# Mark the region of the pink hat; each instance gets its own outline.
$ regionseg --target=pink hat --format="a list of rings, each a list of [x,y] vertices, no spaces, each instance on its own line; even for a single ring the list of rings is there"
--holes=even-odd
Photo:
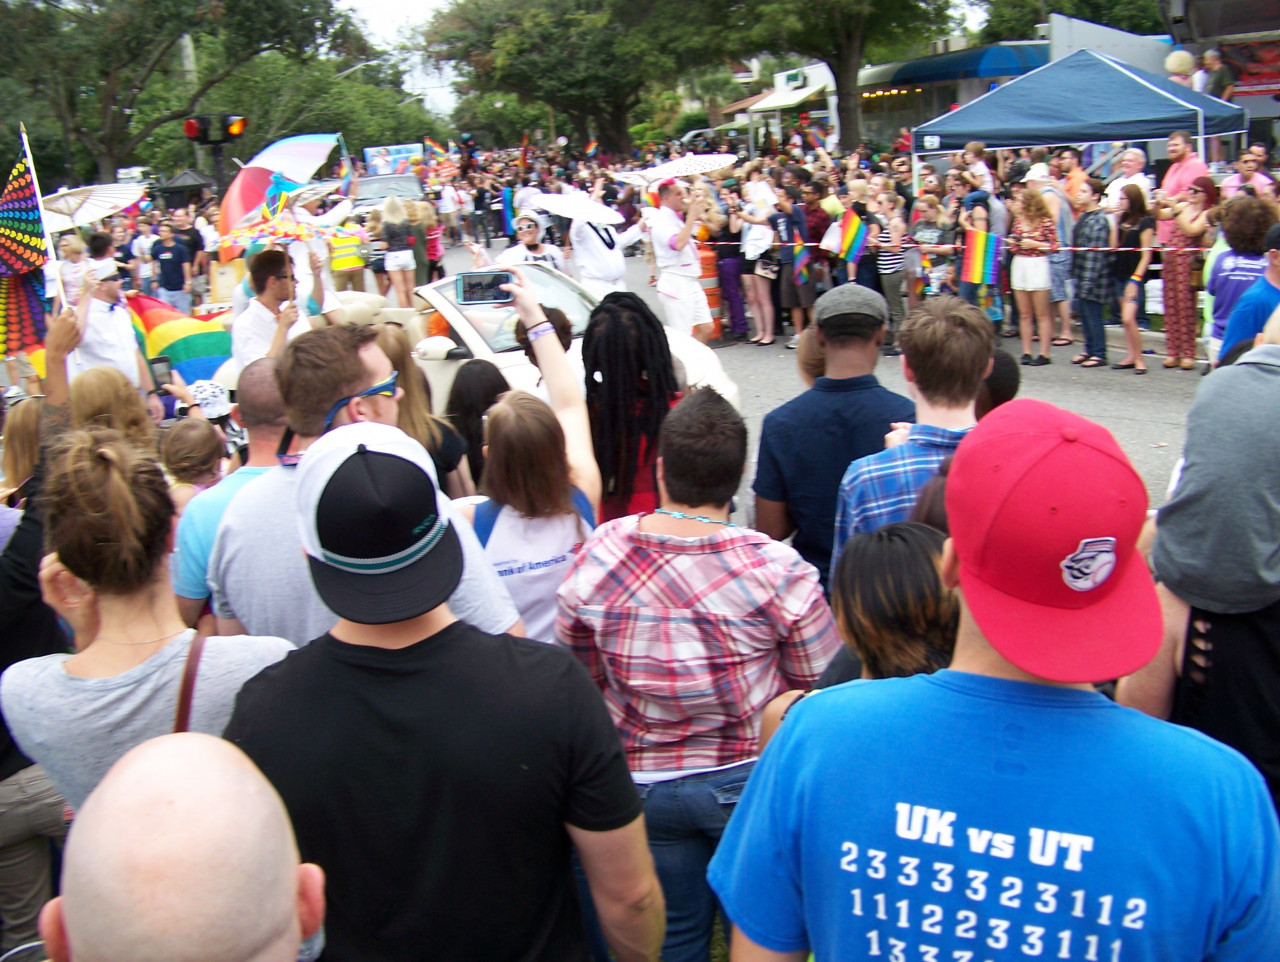
[[[987,640],[1008,662],[1033,675],[1057,682],[1095,682],[1118,678],[1146,664],[1157,652],[1162,638],[1162,618],[1151,574],[1136,547],[1149,504],[1145,486],[1110,433],[1095,423],[1041,401],[1022,399],[1003,405],[984,418],[959,446],[948,478],[946,504],[951,536],[960,560],[960,583],[966,604]]]

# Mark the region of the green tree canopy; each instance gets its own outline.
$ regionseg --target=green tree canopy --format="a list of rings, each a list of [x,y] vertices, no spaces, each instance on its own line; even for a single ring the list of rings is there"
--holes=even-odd
[[[1163,33],[1164,29],[1158,12],[1156,0],[979,0],[986,10],[988,18],[980,33],[981,40],[987,44],[1007,40],[1034,39],[1036,24],[1047,21],[1049,14],[1056,13],[1139,34]]]

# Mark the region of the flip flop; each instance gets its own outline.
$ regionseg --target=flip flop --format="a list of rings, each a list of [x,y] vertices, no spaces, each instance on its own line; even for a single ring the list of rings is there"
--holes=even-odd
[[[1078,365],[1082,365],[1091,358],[1087,353],[1083,353],[1072,359],[1072,363]]]
[[[1092,356],[1080,362],[1080,367],[1085,368],[1096,368],[1106,366],[1106,360],[1096,356]]]
[[[1073,339],[1062,337],[1051,339],[1051,346],[1068,346],[1074,343]]]

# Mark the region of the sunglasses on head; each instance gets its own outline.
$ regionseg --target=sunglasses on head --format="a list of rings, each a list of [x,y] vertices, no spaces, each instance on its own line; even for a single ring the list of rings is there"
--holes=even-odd
[[[388,379],[354,395],[342,398],[331,408],[324,421],[324,430],[328,431],[332,427],[334,419],[343,408],[352,401],[362,397],[377,396],[383,396],[394,397],[397,389],[398,371],[393,370]]]

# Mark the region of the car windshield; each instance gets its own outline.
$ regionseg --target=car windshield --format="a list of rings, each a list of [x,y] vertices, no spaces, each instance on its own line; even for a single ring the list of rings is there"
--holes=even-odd
[[[457,309],[484,339],[494,353],[519,350],[515,335],[517,319],[514,308],[509,304],[487,305],[458,305],[457,290],[458,274],[434,285],[434,290]],[[557,308],[563,311],[569,320],[574,336],[584,333],[596,302],[583,290],[571,281],[545,268],[531,264],[524,264],[520,268],[528,281],[537,289],[539,302],[545,308]],[[486,270],[501,270],[501,267],[493,267]]]
[[[414,174],[367,177],[358,180],[356,199],[360,200],[377,199],[393,196],[416,199],[422,197],[420,183]]]

